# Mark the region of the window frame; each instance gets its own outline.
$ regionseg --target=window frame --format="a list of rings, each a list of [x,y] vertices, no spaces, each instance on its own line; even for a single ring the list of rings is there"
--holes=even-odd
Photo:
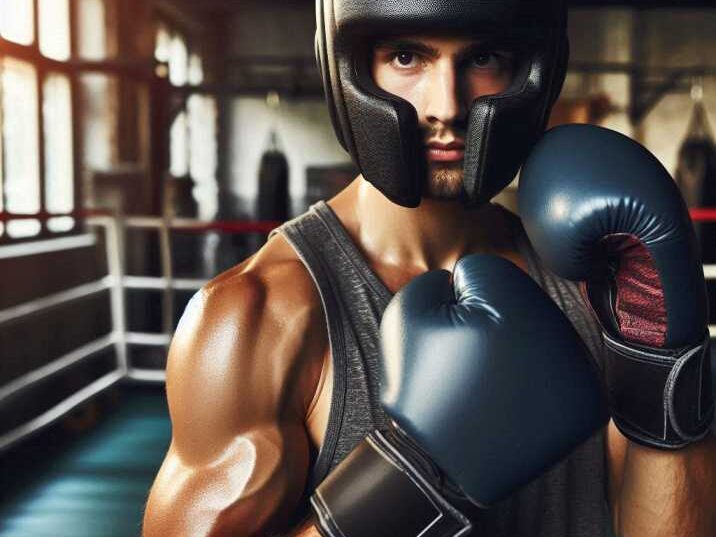
[[[147,163],[147,173],[155,178],[154,205],[161,209],[162,190],[169,170],[168,130],[177,114],[187,110],[188,97],[194,93],[205,93],[216,96],[215,92],[205,86],[207,74],[204,51],[198,44],[193,31],[179,20],[157,10],[152,18],[155,34],[160,24],[172,34],[179,34],[187,46],[187,63],[194,53],[202,61],[203,80],[200,85],[192,85],[189,79],[183,86],[171,86],[166,75],[161,73],[162,66],[168,70],[167,64],[146,58],[134,60],[118,56],[118,33],[122,27],[116,5],[109,0],[103,0],[105,14],[106,56],[100,60],[85,59],[80,56],[80,17],[81,0],[69,0],[69,28],[70,58],[65,61],[46,57],[41,53],[39,41],[40,0],[32,0],[33,10],[33,42],[25,46],[0,37],[0,59],[7,57],[31,64],[36,71],[38,123],[39,211],[34,214],[13,214],[7,212],[6,189],[0,188],[3,204],[0,219],[5,228],[0,238],[0,246],[10,244],[52,239],[83,233],[85,216],[89,214],[85,211],[84,178],[87,172],[83,160],[85,107],[82,102],[82,76],[95,73],[113,77],[120,85],[128,83],[145,85],[149,92],[151,103],[155,99],[164,100],[169,107],[161,106],[170,116],[154,117],[160,110],[150,111],[150,145],[155,146],[156,129],[160,123],[167,128],[166,141],[158,144],[160,155],[152,155]],[[67,77],[71,93],[70,104],[72,122],[73,212],[50,214],[47,210],[46,189],[45,138],[47,129],[43,115],[44,87],[47,77],[55,74]],[[10,237],[6,230],[8,221],[25,219],[40,221],[40,233],[25,237]],[[47,224],[49,219],[68,215],[74,219],[72,228],[65,231],[50,231]],[[0,166],[7,167],[5,144],[0,139]],[[0,119],[2,116],[2,103],[0,103]],[[186,178],[194,182],[189,173]]]
[[[46,57],[40,52],[39,35],[40,14],[39,9],[39,0],[33,0],[33,39],[31,44],[23,45],[8,40],[0,36],[0,59],[10,58],[30,64],[35,70],[37,90],[37,100],[36,104],[38,129],[37,152],[39,175],[39,205],[40,209],[37,213],[16,215],[7,212],[7,198],[5,188],[0,189],[3,211],[0,211],[0,222],[6,227],[0,238],[0,245],[56,238],[79,233],[81,229],[81,219],[75,216],[72,228],[62,232],[50,231],[47,225],[49,219],[64,216],[68,214],[51,214],[46,211],[46,195],[45,136],[46,132],[43,106],[45,95],[45,82],[49,76],[58,75],[67,77],[71,93],[70,100],[72,123],[73,200],[74,212],[80,210],[82,198],[81,170],[78,165],[80,142],[78,127],[78,78],[81,70],[76,64],[76,0],[68,0],[69,13],[70,57],[66,62]],[[10,237],[7,231],[8,221],[35,220],[40,222],[40,233],[25,237]],[[0,140],[1,159],[4,178],[7,158],[4,141]],[[1,118],[4,110],[0,110]]]
[[[48,58],[41,53],[39,42],[39,0],[33,0],[33,42],[28,45],[21,45],[0,36],[0,59],[8,57],[29,63],[35,68],[38,88],[37,98],[38,116],[38,145],[40,200],[40,211],[30,215],[18,215],[7,213],[5,188],[0,189],[4,209],[0,213],[0,223],[6,226],[0,240],[0,245],[51,239],[79,234],[85,231],[84,183],[83,178],[86,171],[82,160],[84,142],[83,123],[85,111],[81,98],[82,92],[81,77],[93,73],[114,77],[119,85],[126,83],[138,83],[146,86],[150,92],[157,82],[153,64],[148,61],[127,59],[118,56],[117,38],[121,27],[116,7],[110,0],[103,0],[106,47],[106,57],[98,60],[81,58],[79,47],[79,33],[80,0],[68,0],[69,9],[70,57],[65,61]],[[46,77],[56,74],[68,77],[71,94],[70,102],[72,123],[73,212],[61,214],[51,214],[46,211],[46,194],[45,145],[44,140],[46,132],[43,115],[44,85]],[[40,233],[27,237],[9,237],[6,227],[8,220],[37,219],[41,224]],[[73,227],[65,231],[50,231],[47,225],[48,219],[70,215],[74,220]],[[0,143],[2,154],[2,167],[6,166],[5,143]],[[150,162],[148,172],[153,168]]]
[[[158,13],[154,20],[155,47],[158,33],[162,29],[166,30],[170,43],[173,38],[177,36],[183,40],[186,51],[186,79],[182,85],[176,85],[170,84],[173,97],[167,124],[168,134],[168,149],[166,175],[166,180],[190,181],[194,187],[199,185],[198,179],[192,175],[192,163],[189,101],[194,94],[213,98],[218,109],[220,105],[220,93],[214,88],[207,84],[207,66],[204,52],[197,42],[196,37],[193,32],[178,20]],[[186,173],[179,175],[173,174],[171,168],[172,157],[171,152],[171,138],[169,134],[177,119],[182,113],[186,118]],[[199,58],[202,76],[199,84],[192,82],[190,73],[192,57]],[[170,66],[170,61],[158,59],[155,53],[154,60],[155,64],[164,72],[167,80],[171,81]],[[219,127],[217,117],[217,142]]]

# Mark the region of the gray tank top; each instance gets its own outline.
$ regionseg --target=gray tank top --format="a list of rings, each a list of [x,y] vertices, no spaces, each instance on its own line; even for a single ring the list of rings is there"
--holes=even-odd
[[[315,458],[306,492],[308,496],[331,470],[373,429],[385,427],[387,420],[378,399],[379,331],[380,319],[392,295],[368,264],[330,207],[322,201],[303,215],[285,224],[278,230],[291,244],[311,275],[319,292],[325,314],[334,369],[333,393],[325,440]],[[603,433],[599,432],[580,447],[567,459],[504,501],[488,510],[477,510],[469,515],[476,527],[470,535],[496,537],[596,537],[608,534],[608,515],[606,505],[606,465]],[[518,221],[514,218],[518,249],[528,262],[530,274],[563,310],[581,335],[597,361],[601,364],[603,350],[600,333],[583,305],[576,286],[558,278],[541,266]]]

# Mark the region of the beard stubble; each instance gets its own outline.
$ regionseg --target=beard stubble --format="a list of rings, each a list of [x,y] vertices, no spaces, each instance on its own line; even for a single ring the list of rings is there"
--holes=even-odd
[[[431,199],[452,200],[460,199],[463,193],[463,163],[459,163],[441,164],[435,163],[429,166],[425,192],[426,197]]]

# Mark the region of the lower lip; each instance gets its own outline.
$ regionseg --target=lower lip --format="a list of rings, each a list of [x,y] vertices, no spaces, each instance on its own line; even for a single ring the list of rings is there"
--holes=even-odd
[[[453,162],[463,160],[465,152],[464,149],[445,149],[429,148],[428,153],[428,157],[430,161],[435,162]]]

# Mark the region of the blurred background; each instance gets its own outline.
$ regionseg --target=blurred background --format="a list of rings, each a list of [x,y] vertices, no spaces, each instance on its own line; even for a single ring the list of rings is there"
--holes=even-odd
[[[186,302],[209,278],[243,260],[261,246],[272,228],[346,186],[358,174],[334,138],[313,58],[314,8],[313,0],[0,0],[0,477],[0,536],[139,536],[144,499],[169,441],[170,431],[163,389],[167,345]],[[700,237],[712,304],[716,304],[716,152],[711,124],[716,123],[716,6],[713,1],[584,1],[572,1],[570,32],[572,55],[566,84],[551,124],[576,122],[600,124],[621,131],[646,145],[675,177],[691,210]],[[514,210],[515,184],[497,199]]]

